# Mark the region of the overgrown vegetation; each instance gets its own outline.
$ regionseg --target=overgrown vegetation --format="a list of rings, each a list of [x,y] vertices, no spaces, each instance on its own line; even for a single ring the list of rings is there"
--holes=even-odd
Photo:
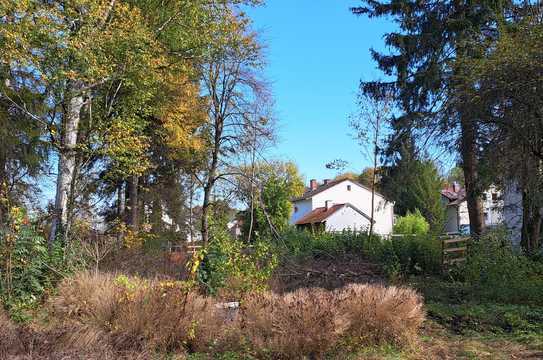
[[[248,244],[239,239],[234,238],[219,228],[213,228],[211,242],[193,258],[191,265],[196,273],[199,281],[204,285],[207,292],[216,295],[220,290],[223,296],[235,298],[249,292],[257,292],[265,290],[268,282],[278,262],[277,255],[270,244],[262,240],[257,240],[253,243]]]
[[[431,227],[418,209],[413,212],[407,211],[406,215],[398,218],[394,226],[394,234],[411,235],[422,235],[427,234]]]
[[[460,269],[460,273],[464,278],[474,296],[480,298],[503,303],[543,305],[543,263],[539,260],[535,260],[525,255],[519,250],[514,250],[504,230],[496,230],[488,233],[477,241],[472,242],[469,249],[466,265]]]
[[[277,242],[278,251],[285,257],[300,258],[312,256],[333,256],[348,253],[358,254],[381,265],[390,278],[396,279],[413,274],[439,274],[441,269],[440,243],[437,238],[428,234],[416,235],[408,235],[389,238],[385,238],[375,235],[370,238],[367,233],[359,232],[326,233],[322,232],[313,233],[307,231],[301,232],[293,229],[284,233]]]
[[[366,345],[393,344],[400,347],[413,346],[417,340],[416,334],[424,318],[421,299],[413,290],[393,287],[356,285],[330,292],[318,289],[306,289],[284,295],[278,295],[267,292],[249,294],[241,300],[241,309],[232,309],[224,306],[215,299],[198,294],[190,283],[178,282],[162,282],[100,274],[83,273],[61,282],[56,296],[49,301],[53,311],[52,326],[57,336],[50,348],[64,352],[66,347],[84,354],[110,354],[126,352],[152,353],[156,351],[178,353],[206,352],[212,354],[233,351],[264,358],[292,359],[307,356],[321,356],[335,349],[343,343]],[[8,351],[17,351],[3,339]]]
[[[85,261],[84,257],[75,249],[76,244],[65,245],[60,242],[54,244],[52,248],[48,250],[47,241],[27,216],[22,208],[12,207],[9,214],[7,226],[0,233],[0,280],[0,299],[13,318],[18,321],[24,321],[30,319],[30,311],[40,304],[43,296],[48,292],[52,291],[57,282],[66,276],[81,268]]]

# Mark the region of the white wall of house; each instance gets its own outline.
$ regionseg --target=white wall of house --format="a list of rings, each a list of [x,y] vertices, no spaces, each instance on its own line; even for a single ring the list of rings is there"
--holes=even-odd
[[[354,182],[346,180],[318,194],[313,197],[313,208],[325,206],[325,202],[330,199],[334,204],[349,203],[353,205],[369,216],[371,216],[371,190],[364,188]],[[381,196],[375,193],[375,214],[374,212],[375,225],[374,232],[383,235],[388,235],[392,233],[393,225],[393,203],[387,201]]]
[[[326,231],[332,232],[337,231],[349,230],[356,231],[368,231],[370,223],[369,220],[351,207],[349,206],[345,206],[326,219]]]
[[[312,203],[312,199],[308,199],[306,200],[302,200],[300,201],[294,202],[293,206],[292,213],[290,220],[290,224],[292,225],[294,224],[300,219],[308,213],[313,210]]]
[[[454,233],[458,232],[459,228],[459,224],[458,222],[459,218],[458,213],[458,206],[456,205],[446,206],[446,219],[445,230],[444,228],[445,233]]]
[[[470,224],[469,217],[469,213],[467,205],[467,201],[463,201],[457,206],[458,212],[459,226],[464,225],[468,225]]]
[[[488,190],[483,193],[483,200],[482,202],[484,214],[483,214],[486,227],[487,226],[496,226],[504,223],[504,200],[500,191],[495,186],[491,186]],[[445,228],[445,232],[457,232],[460,226],[470,224],[469,215],[467,204],[467,201],[463,201],[458,205],[447,206],[447,222]]]
[[[347,180],[339,183],[313,196],[311,199],[295,202],[294,206],[298,208],[298,212],[293,212],[290,223],[293,224],[309,212],[317,208],[326,206],[326,201],[330,201],[329,205],[349,203],[353,205],[369,216],[371,216],[371,190],[365,188],[351,181]],[[386,201],[380,194],[375,194],[375,211],[374,215],[375,223],[374,232],[383,235],[388,235],[392,233],[393,225],[393,203]]]

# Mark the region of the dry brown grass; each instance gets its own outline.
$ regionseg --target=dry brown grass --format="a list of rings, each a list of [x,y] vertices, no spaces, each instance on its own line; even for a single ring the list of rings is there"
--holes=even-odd
[[[335,308],[338,304],[336,294],[320,289],[302,289],[286,295],[279,295],[271,293],[259,294],[248,297],[243,303],[242,312],[242,330],[254,348],[262,352],[270,351],[276,355],[285,358],[295,358],[303,355],[320,356],[328,351],[336,344],[344,330],[344,324],[341,318],[337,316]]]
[[[2,304],[0,304],[0,359],[4,359],[8,358],[8,356],[19,353],[22,349],[22,345],[19,339],[19,332],[17,327],[9,318],[5,313],[2,308]]]
[[[381,285],[358,285],[353,284],[336,291],[339,298],[338,312],[348,324],[346,334],[352,340],[370,345],[393,344],[402,347],[412,345],[416,342],[417,334],[425,318],[422,298],[412,289],[392,286],[388,287]]]
[[[362,345],[378,345],[387,343],[399,346],[408,346],[415,343],[417,331],[424,320],[424,313],[422,309],[422,300],[414,290],[376,285],[353,285],[332,292],[316,288],[299,290],[283,296],[269,293],[251,296],[244,301],[241,320],[243,332],[255,349],[269,352],[284,358],[300,358],[304,356],[320,357],[337,346],[342,341]]]
[[[126,283],[117,281],[113,275],[100,273],[81,273],[72,278],[67,279],[60,284],[58,295],[50,301],[54,317],[62,320],[57,327],[61,329],[60,344],[61,350],[74,348],[83,351],[95,349],[105,352],[114,350],[123,351],[174,351],[187,349],[193,351],[206,350],[210,344],[215,343],[229,333],[221,313],[215,306],[215,301],[188,290],[179,283],[171,281],[143,281],[136,278],[126,279]]]
[[[273,293],[253,294],[244,299],[239,313],[230,319],[227,311],[218,307],[215,299],[206,297],[186,288],[183,284],[171,281],[145,281],[129,279],[120,284],[112,275],[84,273],[66,280],[59,286],[58,296],[52,300],[53,315],[61,321],[60,350],[91,351],[106,354],[122,352],[204,352],[241,349],[249,346],[255,354],[290,359],[307,356],[319,358],[346,342],[357,345],[379,345],[384,343],[405,346],[412,344],[423,319],[422,300],[414,290],[376,285],[354,285],[333,291],[315,288],[305,289],[282,295]]]
[[[51,302],[54,318],[61,320],[62,335],[59,343],[60,349],[77,349],[84,351],[100,349],[105,352],[111,350],[108,333],[111,331],[113,322],[118,309],[121,290],[115,283],[113,276],[109,274],[79,273],[73,277],[64,280],[58,287],[58,294]]]
[[[206,350],[211,343],[220,337],[224,322],[217,310],[215,303],[212,299],[178,287],[173,284],[154,283],[147,287],[140,288],[123,300],[116,317],[112,334],[117,348],[126,349],[132,349],[137,348],[142,344],[151,349],[157,349],[170,351],[185,347],[192,351]]]

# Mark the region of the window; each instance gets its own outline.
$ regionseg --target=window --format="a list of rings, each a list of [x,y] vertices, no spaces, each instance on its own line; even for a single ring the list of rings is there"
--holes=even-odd
[[[294,208],[294,212],[298,212],[298,208],[296,205]]]
[[[487,196],[486,193],[483,193],[482,196],[482,200],[485,201],[487,200]]]
[[[351,191],[351,185],[347,185],[347,191]]]
[[[492,199],[495,203],[498,199],[498,194],[496,193],[492,193]]]

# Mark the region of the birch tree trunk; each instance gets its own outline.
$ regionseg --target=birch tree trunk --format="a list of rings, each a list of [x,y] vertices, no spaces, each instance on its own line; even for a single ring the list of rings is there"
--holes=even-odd
[[[138,193],[138,186],[139,180],[137,175],[133,175],[128,183],[129,201],[129,211],[128,222],[132,229],[132,230],[137,231],[139,228]]]
[[[65,115],[61,145],[59,153],[57,183],[53,219],[48,243],[50,248],[60,232],[66,230],[68,219],[68,209],[67,209],[69,197],[71,193],[75,173],[76,157],[76,151],[78,131],[82,107],[84,106],[84,98],[82,94],[71,97],[68,103],[68,108]]]

